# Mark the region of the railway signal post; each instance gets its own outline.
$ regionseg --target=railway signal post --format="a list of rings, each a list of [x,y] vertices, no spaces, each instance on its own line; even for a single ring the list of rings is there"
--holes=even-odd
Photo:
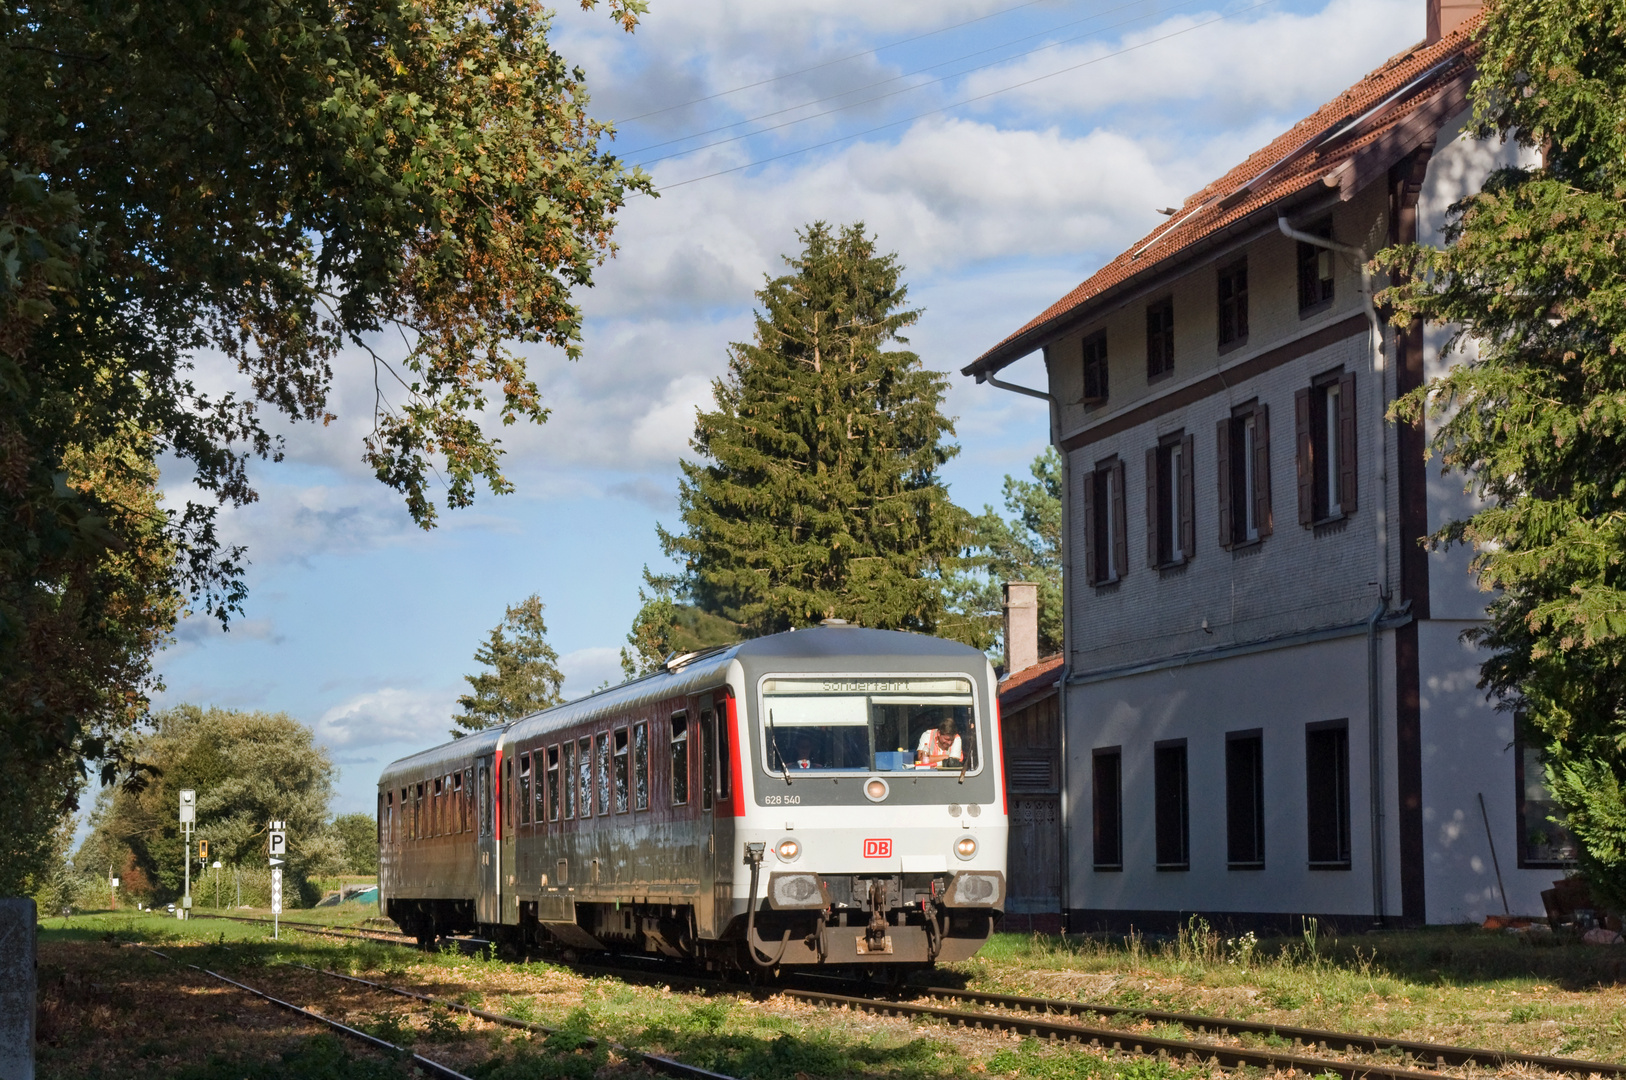
[[[184,847],[184,886],[182,903],[177,912],[177,918],[185,919],[191,906],[190,883],[191,835],[195,823],[196,801],[196,793],[194,789],[182,789],[179,798],[179,820],[183,831]]]
[[[282,866],[287,849],[285,821],[275,820],[270,823],[268,838],[269,861],[271,868],[271,903],[273,916],[274,940],[279,940],[280,928],[280,913],[282,909]]]

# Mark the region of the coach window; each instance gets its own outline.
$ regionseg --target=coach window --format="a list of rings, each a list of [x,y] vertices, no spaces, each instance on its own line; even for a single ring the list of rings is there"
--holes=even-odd
[[[1347,720],[1308,724],[1306,730],[1306,756],[1308,852],[1308,867],[1317,870],[1347,870],[1351,868],[1348,743]]]
[[[514,804],[514,760],[510,756],[504,763],[504,769],[501,777],[500,802],[502,804],[497,822],[498,839],[501,839],[504,833],[502,826],[506,821],[509,825],[507,832],[511,834],[516,816]]]
[[[382,806],[383,810],[381,819],[382,833],[381,839],[386,843],[393,843],[394,839],[393,824],[393,792],[387,792],[383,797]]]
[[[560,749],[557,744],[547,748],[547,808],[549,821],[559,821],[561,806],[560,775]]]
[[[673,805],[685,805],[688,801],[689,773],[688,727],[686,714],[678,713],[671,717],[669,750],[671,786],[671,800]]]
[[[1122,832],[1121,747],[1095,749],[1092,754],[1093,868],[1099,871],[1121,871],[1123,866],[1122,855]]]
[[[460,832],[467,832],[470,828],[470,817],[469,804],[473,797],[473,790],[472,771],[466,769],[454,778],[454,784],[460,795],[458,802],[459,808],[459,822]]]
[[[531,819],[531,769],[532,765],[530,752],[520,754],[519,801],[520,805],[519,814],[519,823],[524,824],[529,824]]]
[[[414,802],[413,815],[414,819],[413,834],[415,840],[426,835],[426,823],[424,819],[425,814],[423,805],[426,786],[422,783],[416,783],[414,790]]]
[[[648,810],[650,805],[649,794],[648,731],[647,722],[640,721],[633,726],[633,805],[635,810]]]
[[[592,814],[592,794],[593,790],[592,775],[592,736],[581,736],[578,741],[577,785],[579,810],[581,818],[589,818]]]
[[[561,770],[560,777],[562,785],[564,819],[569,820],[575,818],[576,792],[575,746],[573,741],[567,740],[561,746]]]
[[[716,789],[719,799],[725,802],[729,800],[731,795],[731,721],[727,698],[719,703],[716,714],[717,750],[717,774]]]
[[[715,779],[715,733],[714,715],[711,710],[702,710],[699,729],[701,764],[701,804],[703,810],[711,810],[713,803],[713,794]]]
[[[598,791],[598,815],[610,814],[610,735],[602,732],[597,735],[596,746],[596,767]]]
[[[1227,862],[1230,869],[1262,869],[1265,865],[1262,732],[1255,730],[1226,733]]]
[[[477,799],[478,803],[477,812],[479,836],[483,838],[489,836],[492,830],[491,770],[489,763],[481,762],[479,766]]]
[[[630,809],[629,787],[628,728],[619,728],[614,731],[613,777],[615,802],[614,806],[616,814],[625,813]]]

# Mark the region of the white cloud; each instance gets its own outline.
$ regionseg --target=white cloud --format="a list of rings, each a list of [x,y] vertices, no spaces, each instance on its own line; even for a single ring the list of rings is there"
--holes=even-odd
[[[353,696],[344,702],[327,710],[313,726],[318,742],[332,749],[353,749],[393,743],[427,746],[447,741],[457,693],[446,689],[415,689],[385,687]]]
[[[204,615],[194,615],[182,620],[177,626],[174,637],[180,646],[197,646],[215,642],[264,641],[280,645],[286,638],[276,631],[272,620],[265,618],[234,618],[224,630],[217,619]]]
[[[625,678],[619,663],[620,651],[617,647],[601,646],[580,649],[561,655],[558,666],[565,676],[564,692],[567,699],[574,699],[592,692],[607,682],[613,685],[621,682]]]

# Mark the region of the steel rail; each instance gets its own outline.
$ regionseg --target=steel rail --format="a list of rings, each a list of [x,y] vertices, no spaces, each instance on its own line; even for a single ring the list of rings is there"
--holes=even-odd
[[[154,948],[137,943],[137,947],[158,956],[207,975],[253,995],[276,1006],[329,1026],[343,1034],[381,1050],[410,1058],[421,1068],[441,1080],[472,1080],[466,1075],[405,1048],[394,1044],[311,1010],[300,1007],[218,973],[168,955]]]
[[[480,1009],[456,1001],[289,961],[288,966],[358,984],[471,1015],[490,1022],[550,1036],[558,1030],[538,1023]],[[589,1036],[582,1039],[581,1046],[596,1046],[600,1043],[629,1059],[637,1060],[654,1070],[670,1075],[701,1080],[736,1080],[736,1078],[682,1062],[675,1059]]]
[[[922,996],[1031,1011],[1075,1015],[1127,1016],[1154,1022],[1171,1023],[1205,1032],[1225,1034],[1247,1033],[1273,1036],[1313,1047],[1369,1053],[1402,1051],[1408,1061],[1438,1066],[1499,1066],[1528,1065],[1555,1072],[1607,1076],[1626,1076],[1626,1065],[1621,1064],[1380,1037],[1254,1021],[1014,995],[922,987],[917,992]]]
[[[1102,1049],[1184,1061],[1206,1062],[1224,1068],[1255,1067],[1281,1071],[1301,1070],[1308,1076],[1332,1074],[1347,1080],[1441,1080],[1440,1073],[1325,1057],[1317,1057],[1266,1048],[1239,1047],[1166,1038],[1025,1015],[1008,1015],[968,1011],[902,1001],[862,998],[811,990],[785,989],[778,992],[795,1000],[880,1014],[941,1019],[957,1026],[1007,1031],[1041,1038],[1091,1045]]]

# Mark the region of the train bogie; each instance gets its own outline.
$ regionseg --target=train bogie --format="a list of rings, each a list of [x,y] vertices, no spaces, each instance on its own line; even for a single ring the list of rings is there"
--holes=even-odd
[[[419,938],[467,932],[542,948],[642,953],[699,961],[711,967],[921,964],[967,958],[988,938],[1003,908],[1006,824],[992,673],[981,654],[952,642],[892,632],[827,627],[764,638],[671,662],[659,673],[393,763],[380,780],[381,903],[386,913]]]

